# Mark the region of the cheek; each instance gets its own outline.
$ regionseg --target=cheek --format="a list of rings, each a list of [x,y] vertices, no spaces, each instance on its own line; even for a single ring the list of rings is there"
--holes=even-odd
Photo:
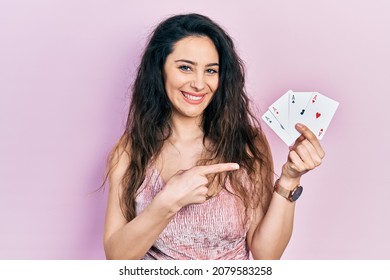
[[[177,89],[181,87],[187,82],[186,77],[185,77],[182,75],[170,75],[166,77],[165,82],[165,86],[168,91],[168,88],[172,90]]]
[[[213,79],[210,83],[210,87],[214,93],[218,88],[219,84],[219,78],[217,77]]]

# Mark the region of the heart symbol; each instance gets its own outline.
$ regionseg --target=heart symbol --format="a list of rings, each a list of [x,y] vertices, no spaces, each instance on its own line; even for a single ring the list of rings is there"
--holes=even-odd
[[[317,112],[316,115],[317,120],[321,115],[321,113]]]

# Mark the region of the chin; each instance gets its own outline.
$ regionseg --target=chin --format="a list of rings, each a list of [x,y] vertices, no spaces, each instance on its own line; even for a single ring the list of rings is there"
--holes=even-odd
[[[179,110],[181,111],[176,111],[177,115],[182,116],[180,117],[191,118],[201,118],[203,114],[203,109],[200,113],[199,111],[197,112],[193,112],[185,111]]]

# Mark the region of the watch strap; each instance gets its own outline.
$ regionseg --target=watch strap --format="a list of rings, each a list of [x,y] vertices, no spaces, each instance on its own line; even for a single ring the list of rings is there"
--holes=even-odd
[[[282,187],[278,184],[278,179],[275,184],[274,191],[283,197],[287,199],[289,199],[291,192],[291,191],[287,189]]]
[[[298,199],[302,191],[300,191],[299,195],[298,193],[298,197],[293,197],[293,193],[299,188],[301,189],[303,188],[299,185],[298,185],[292,190],[287,189],[280,186],[279,183],[279,179],[275,181],[274,191],[286,199],[292,202]]]

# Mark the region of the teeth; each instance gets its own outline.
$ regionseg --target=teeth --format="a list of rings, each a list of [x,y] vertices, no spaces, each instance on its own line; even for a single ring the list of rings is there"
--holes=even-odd
[[[197,101],[201,100],[203,96],[195,96],[184,93],[182,94],[188,99],[193,101]]]

